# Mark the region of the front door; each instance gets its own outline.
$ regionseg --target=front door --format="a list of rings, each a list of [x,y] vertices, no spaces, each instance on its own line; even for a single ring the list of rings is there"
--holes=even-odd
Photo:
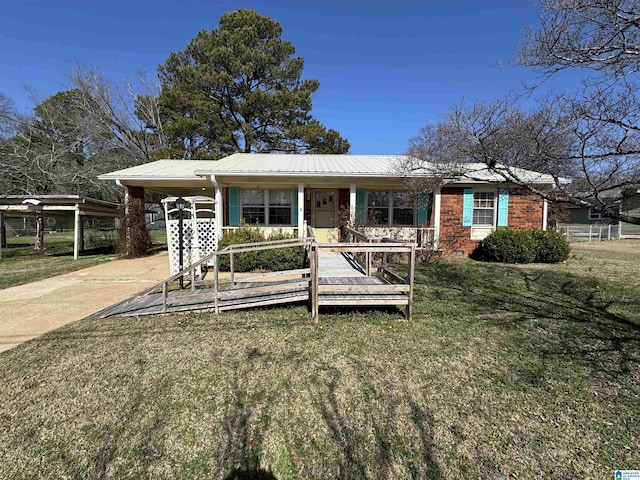
[[[322,243],[338,241],[337,214],[337,205],[338,201],[337,194],[337,190],[326,190],[313,190],[312,206],[313,218],[313,226],[315,235],[318,242]]]

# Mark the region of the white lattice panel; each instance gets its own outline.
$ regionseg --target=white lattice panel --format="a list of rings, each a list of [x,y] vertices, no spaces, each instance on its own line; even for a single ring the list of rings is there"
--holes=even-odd
[[[198,259],[202,258],[210,254],[216,250],[218,241],[215,220],[211,218],[205,218],[203,219],[196,219],[197,230],[197,241]],[[213,260],[208,264],[213,265]]]
[[[184,269],[217,249],[217,237],[215,220],[207,218],[205,219],[196,219],[195,224],[197,228],[194,230],[194,221],[190,220],[183,220],[183,267]],[[172,275],[179,271],[179,220],[172,219],[167,221],[167,237],[169,253],[170,270]]]

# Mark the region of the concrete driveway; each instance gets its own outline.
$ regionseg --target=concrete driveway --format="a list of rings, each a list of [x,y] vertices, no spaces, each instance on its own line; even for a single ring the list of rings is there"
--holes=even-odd
[[[153,286],[169,276],[169,265],[166,251],[153,256],[136,259],[116,260],[111,262],[32,283],[0,290],[0,352],[4,351],[38,336],[72,322],[83,318],[108,306],[128,298]]]

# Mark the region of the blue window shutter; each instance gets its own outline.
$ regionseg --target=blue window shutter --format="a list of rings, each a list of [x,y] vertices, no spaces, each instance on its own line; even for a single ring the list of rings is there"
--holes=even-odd
[[[422,226],[427,224],[428,217],[429,199],[429,192],[422,192],[418,194],[418,200],[417,221],[418,225]]]
[[[239,187],[229,187],[229,226],[236,226],[240,224],[240,196]]]
[[[473,188],[465,188],[463,194],[463,213],[462,226],[472,226],[473,218]]]
[[[507,226],[508,222],[508,209],[509,193],[508,189],[500,189],[498,197],[498,205],[497,226],[502,227]]]
[[[293,206],[292,225],[297,225],[298,223],[298,188],[293,189]]]
[[[367,219],[366,216],[366,189],[356,189],[356,222],[360,224],[365,224]]]

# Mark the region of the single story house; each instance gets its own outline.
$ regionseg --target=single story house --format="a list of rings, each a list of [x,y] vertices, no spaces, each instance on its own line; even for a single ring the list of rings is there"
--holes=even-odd
[[[408,173],[401,169],[407,157],[400,155],[352,155],[234,154],[216,161],[180,160],[161,160],[101,175],[100,180],[115,181],[126,190],[127,195],[143,198],[145,190],[172,196],[209,196],[215,199],[217,239],[242,223],[255,224],[266,230],[281,229],[293,232],[303,238],[309,225],[320,242],[339,242],[339,227],[346,224],[362,227],[367,235],[379,237],[388,237],[417,242],[419,246],[443,250],[447,253],[469,254],[481,239],[497,227],[536,228],[547,229],[547,202],[521,188],[510,184],[481,164],[468,164],[460,175],[435,182],[433,170],[426,168]],[[537,172],[521,170],[520,176],[535,185],[553,185],[552,177]]]

